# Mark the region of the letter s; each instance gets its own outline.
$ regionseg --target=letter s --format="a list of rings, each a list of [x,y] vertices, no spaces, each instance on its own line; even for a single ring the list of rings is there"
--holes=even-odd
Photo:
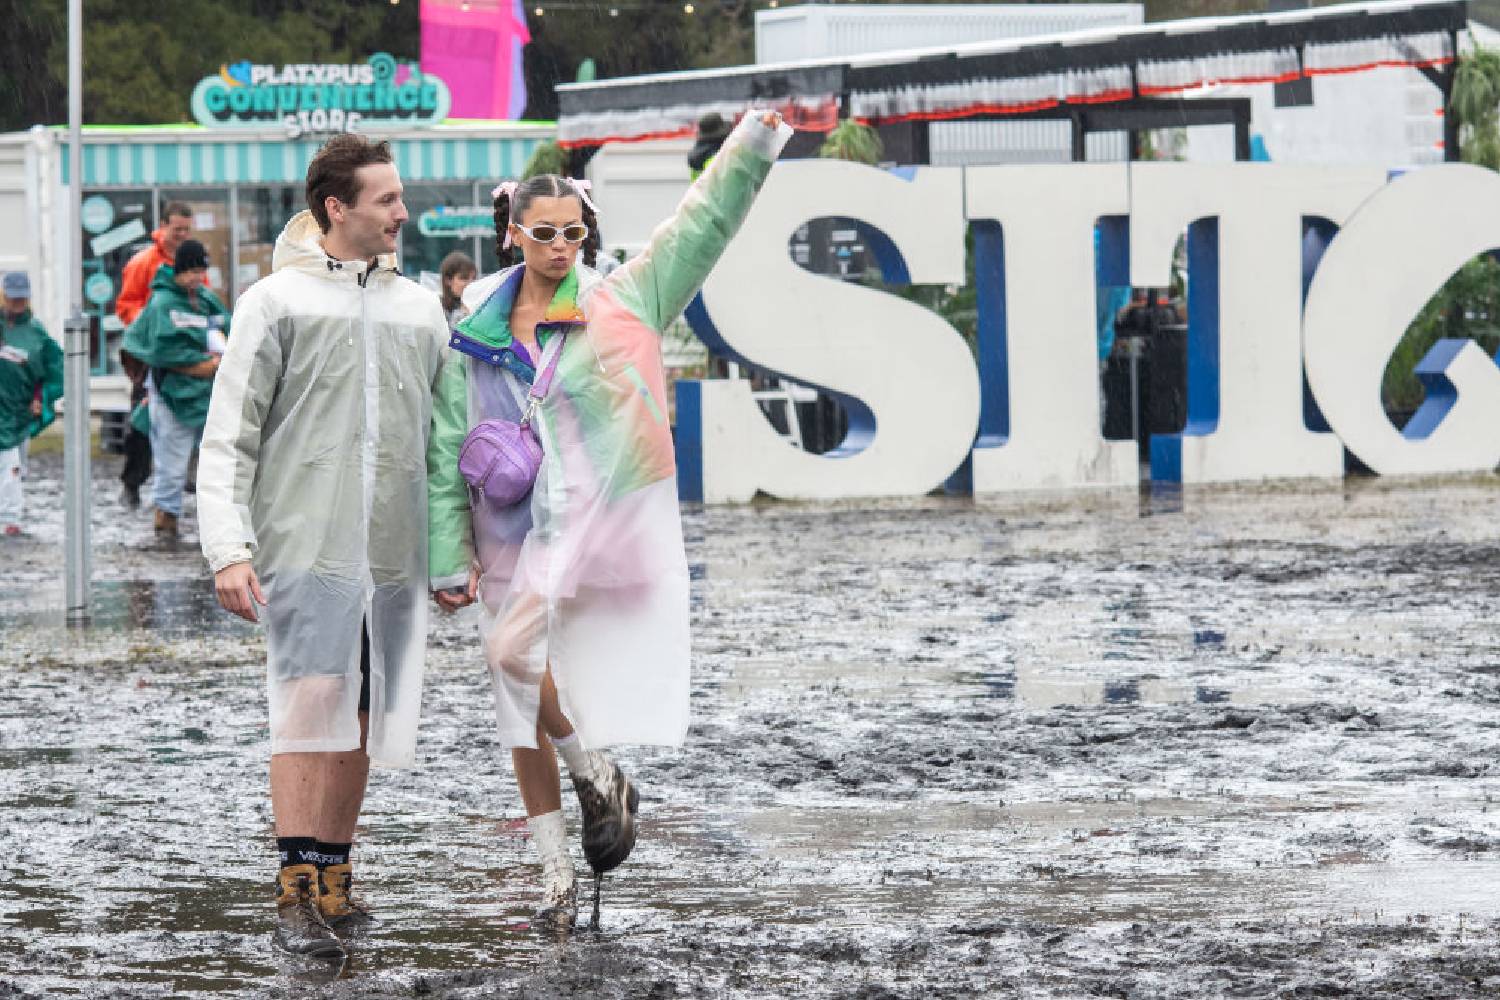
[[[757,490],[786,498],[921,495],[941,484],[962,462],[974,441],[979,413],[979,379],[970,349],[956,330],[933,312],[903,299],[808,272],[790,259],[788,240],[810,217],[848,217],[879,229],[900,254],[910,281],[922,283],[964,282],[964,229],[962,174],[958,168],[918,168],[897,174],[846,162],[809,160],[778,163],[744,224],[704,286],[696,326],[711,321],[707,335],[750,363],[841,396],[850,418],[850,434],[836,451],[818,456],[790,446],[767,422],[744,379],[678,383],[679,487],[684,498],[716,502],[749,500]]]

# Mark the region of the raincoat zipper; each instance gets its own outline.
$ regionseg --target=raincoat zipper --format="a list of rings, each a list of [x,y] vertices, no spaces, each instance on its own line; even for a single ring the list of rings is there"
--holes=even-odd
[[[368,311],[367,270],[356,276],[360,308],[361,334],[364,351],[365,368],[363,374],[364,398],[364,426],[361,461],[363,513],[362,543],[366,554],[365,578],[362,582],[365,593],[365,615],[368,629],[374,630],[375,623],[370,620],[374,585],[368,558],[370,521],[372,515],[375,480],[376,436],[379,425],[378,349],[371,332]]]

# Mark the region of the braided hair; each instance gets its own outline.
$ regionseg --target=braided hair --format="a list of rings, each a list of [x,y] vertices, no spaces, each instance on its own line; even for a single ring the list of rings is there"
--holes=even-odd
[[[494,221],[496,237],[496,254],[502,268],[521,263],[523,258],[522,250],[513,243],[510,247],[503,246],[510,221],[520,219],[537,197],[573,197],[579,200],[582,213],[582,222],[588,227],[589,233],[581,247],[584,265],[593,268],[601,245],[596,213],[578,193],[567,178],[552,174],[540,174],[520,182],[514,192],[514,197],[502,192],[494,199]]]

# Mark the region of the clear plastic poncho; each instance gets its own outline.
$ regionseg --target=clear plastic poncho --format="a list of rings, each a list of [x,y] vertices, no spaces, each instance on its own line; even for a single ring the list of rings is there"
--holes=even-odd
[[[458,472],[458,451],[469,430],[485,418],[519,419],[538,358],[531,358],[510,337],[509,317],[524,271],[518,266],[469,286],[464,299],[473,311],[451,338],[464,363],[441,377],[434,405],[434,436],[428,459],[433,587],[460,585],[476,555],[481,568],[482,646],[493,681],[499,736],[506,747],[535,747],[541,683],[550,665],[562,708],[589,746],[681,743],[689,722],[689,580],[682,540],[660,333],[692,299],[745,217],[791,129],[769,129],[751,112],[736,128],[709,169],[690,188],[673,217],[658,227],[645,251],[606,277],[580,265],[561,283],[536,333],[544,356],[565,335],[553,384],[535,419],[546,457],[530,497],[503,509],[470,491]]]
[[[217,376],[201,446],[198,499],[202,548],[213,570],[251,559],[269,604],[261,612],[267,635],[272,753],[346,751],[359,747],[360,641],[362,622],[368,622],[371,662],[368,752],[375,763],[406,767],[414,762],[427,633],[428,579],[426,462],[434,386],[455,357],[446,347],[448,330],[438,298],[394,270],[394,258],[380,258],[372,269],[363,262],[336,262],[326,256],[312,215],[304,211],[291,220],[277,241],[271,275],[252,286],[238,301],[227,351]]]

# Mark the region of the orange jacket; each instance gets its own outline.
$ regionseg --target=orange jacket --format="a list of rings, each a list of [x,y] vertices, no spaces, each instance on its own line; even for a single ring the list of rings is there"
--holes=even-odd
[[[116,300],[116,314],[125,325],[131,324],[148,303],[151,293],[151,286],[159,267],[164,264],[171,265],[174,260],[161,249],[165,230],[159,229],[152,234],[153,245],[138,252],[127,262],[122,275],[121,288]]]

